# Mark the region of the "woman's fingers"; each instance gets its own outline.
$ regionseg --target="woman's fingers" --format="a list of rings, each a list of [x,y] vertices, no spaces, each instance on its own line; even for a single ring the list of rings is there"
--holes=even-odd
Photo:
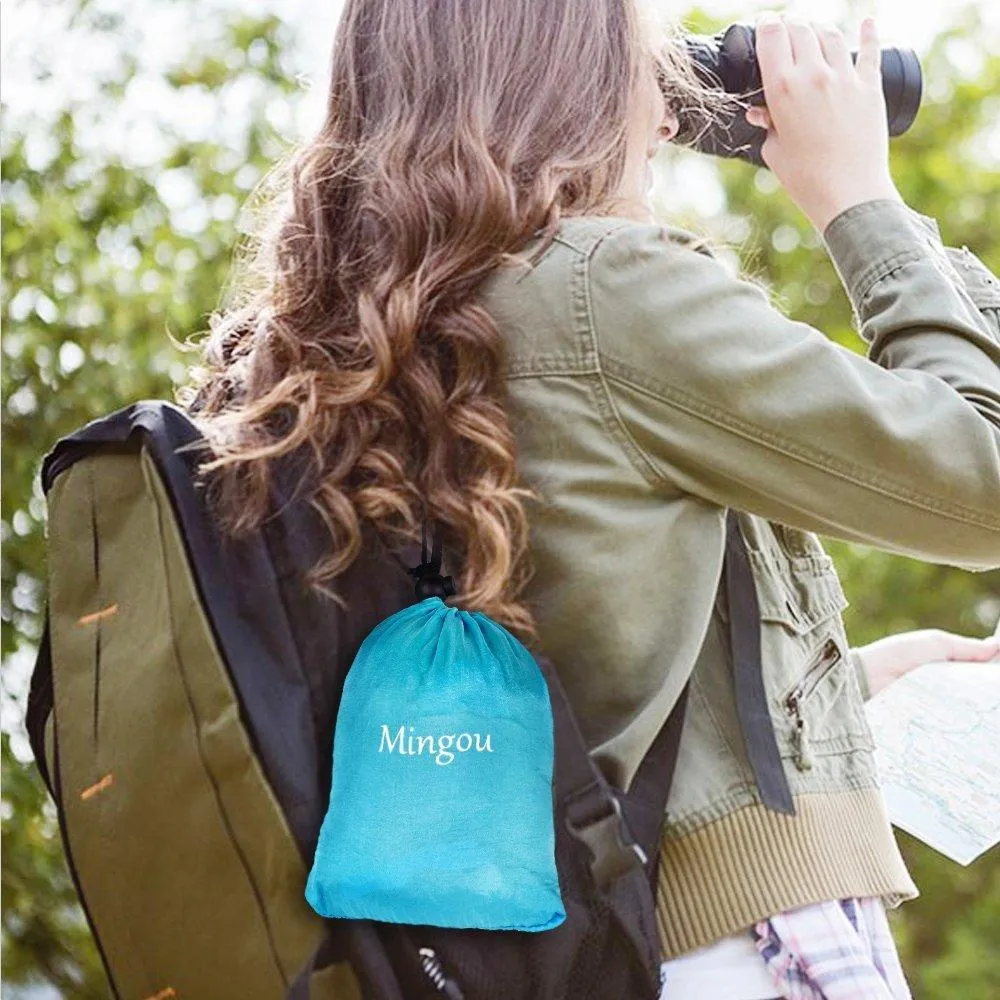
[[[754,126],[768,130],[773,129],[773,122],[769,113],[766,107],[754,106],[748,109],[745,116],[748,123]]]
[[[1000,641],[995,637],[980,639],[970,638],[946,633],[947,649],[946,656],[947,660],[970,661],[976,662],[991,660],[1000,650]]]
[[[878,43],[871,20],[866,20],[862,40],[867,59],[859,73],[852,68],[843,72],[827,61],[814,28],[799,19],[784,20],[770,12],[756,20],[756,49],[770,125],[761,150],[762,158],[817,230],[823,232],[830,221],[850,206],[878,198],[900,199],[889,172],[887,115],[881,86],[866,81],[878,78]],[[830,58],[845,67],[839,41],[831,39]],[[763,128],[763,119],[753,112],[746,120]]]
[[[821,23],[811,22],[826,61],[837,73],[845,73],[853,68],[850,52],[842,32],[833,25]]]
[[[775,13],[768,11],[759,15],[755,23],[756,52],[762,80],[766,91],[770,83],[777,83],[789,73],[794,65],[791,44],[785,24]]]
[[[787,27],[792,53],[793,60],[797,68],[805,69],[826,67],[826,62],[816,35],[811,25],[803,19],[795,16],[783,17]]]
[[[859,76],[868,83],[881,86],[881,58],[879,41],[874,18],[867,17],[861,22],[859,50],[855,66]]]
[[[870,691],[873,695],[906,674],[924,664],[943,661],[959,661],[983,663],[996,660],[1000,654],[1000,637],[996,636],[983,639],[965,637],[939,629],[924,629],[891,635],[857,649],[869,683]]]
[[[793,66],[818,67],[826,65],[841,73],[853,68],[850,52],[842,32],[831,24],[823,24],[769,11],[760,13],[755,23],[757,57],[764,83],[768,77],[777,78],[791,70]],[[867,18],[862,26],[862,52],[867,31],[870,35],[867,44],[874,47],[874,61],[876,70],[880,65],[878,43],[873,19]],[[869,64],[873,56],[869,52]]]

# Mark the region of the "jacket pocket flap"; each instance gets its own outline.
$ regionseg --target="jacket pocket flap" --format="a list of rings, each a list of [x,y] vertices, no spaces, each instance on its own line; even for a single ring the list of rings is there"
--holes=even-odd
[[[779,622],[798,635],[811,630],[821,622],[843,611],[849,604],[831,558],[825,555],[779,558],[752,551],[747,553],[753,570],[762,620]]]

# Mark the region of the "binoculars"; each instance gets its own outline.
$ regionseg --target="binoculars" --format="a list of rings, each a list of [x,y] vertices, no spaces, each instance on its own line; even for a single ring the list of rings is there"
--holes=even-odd
[[[737,23],[713,36],[688,35],[684,40],[698,76],[708,85],[745,98],[744,106],[765,104],[755,46],[755,32],[753,26]],[[699,132],[696,114],[685,114],[682,108],[678,113],[680,128],[676,141],[690,144],[703,152],[727,158],[736,157],[760,166],[765,166],[760,152],[766,137],[765,131],[746,122],[742,111],[727,112]],[[889,134],[895,136],[902,134],[912,125],[920,105],[922,90],[922,74],[918,57],[912,49],[886,48],[881,51],[881,76],[887,111]],[[858,55],[855,50],[851,55],[854,61]]]

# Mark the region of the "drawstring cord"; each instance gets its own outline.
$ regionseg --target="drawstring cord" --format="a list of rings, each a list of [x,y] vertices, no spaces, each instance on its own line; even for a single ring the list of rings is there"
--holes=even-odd
[[[421,537],[421,562],[418,566],[408,569],[408,573],[416,580],[415,589],[418,599],[437,596],[442,598],[456,594],[456,586],[453,577],[441,575],[443,547],[440,532],[428,527],[426,518],[422,524]],[[431,550],[428,556],[428,533],[431,537]]]

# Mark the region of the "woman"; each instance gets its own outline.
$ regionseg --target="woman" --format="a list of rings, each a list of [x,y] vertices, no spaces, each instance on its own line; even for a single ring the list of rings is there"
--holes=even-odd
[[[916,895],[885,816],[862,706],[865,695],[920,661],[944,656],[989,659],[997,643],[922,632],[851,650],[840,617],[847,600],[814,531],[973,571],[1000,566],[1000,341],[988,277],[970,254],[957,270],[933,223],[904,206],[889,173],[875,26],[865,21],[856,68],[840,32],[771,16],[758,22],[758,51],[769,112],[749,112],[768,131],[764,159],[823,237],[854,306],[870,358],[861,358],[774,309],[756,285],[733,277],[690,232],[653,223],[646,199],[648,155],[677,132],[679,117],[709,119],[720,99],[701,88],[675,42],[660,35],[635,0],[348,1],[335,42],[327,117],[320,134],[294,157],[273,224],[263,230],[247,295],[214,321],[197,397],[198,419],[217,452],[219,515],[234,532],[252,530],[265,516],[272,463],[301,455],[303,486],[331,532],[331,553],[312,581],[332,592],[373,531],[390,546],[415,540],[425,511],[442,527],[462,606],[486,612],[553,657],[597,762],[624,789],[688,680],[691,691],[661,852],[658,908],[667,997],[908,996],[881,908]],[[728,610],[718,593],[727,509],[737,510],[759,599],[767,701],[792,809],[763,802],[743,745],[725,644]],[[816,964],[832,936],[842,960],[834,973]]]

